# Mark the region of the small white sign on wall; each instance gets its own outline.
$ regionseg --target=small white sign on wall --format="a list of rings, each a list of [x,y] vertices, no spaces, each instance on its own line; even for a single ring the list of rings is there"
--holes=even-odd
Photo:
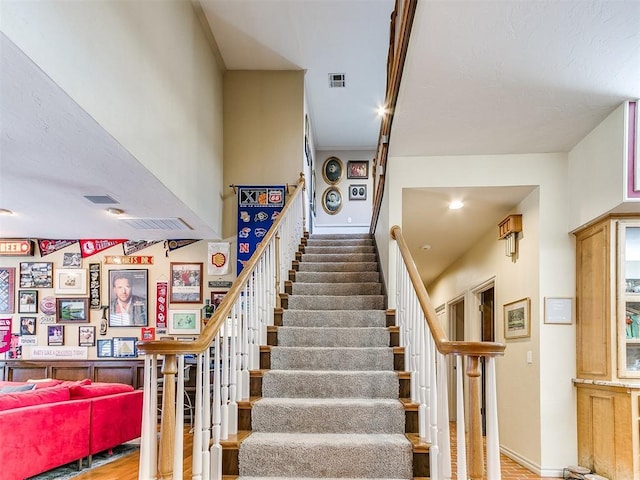
[[[39,359],[71,359],[75,360],[86,359],[88,358],[88,349],[85,347],[59,346],[35,346],[30,348],[30,353],[29,358],[34,360]]]
[[[545,300],[545,310],[544,323],[551,324],[573,324],[572,298],[557,298],[547,297]]]

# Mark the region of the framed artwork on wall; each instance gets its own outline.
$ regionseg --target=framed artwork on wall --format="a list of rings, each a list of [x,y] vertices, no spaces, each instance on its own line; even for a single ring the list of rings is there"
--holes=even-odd
[[[525,338],[530,336],[530,299],[527,297],[504,305],[504,327],[505,339]]]
[[[56,298],[56,312],[57,316],[56,318],[58,323],[88,323],[89,319],[88,298]]]
[[[20,335],[36,335],[36,317],[30,317],[20,317]]]
[[[109,284],[110,288],[109,305],[109,327],[139,327],[148,325],[148,271],[145,269],[120,269],[109,271]]]
[[[96,338],[95,334],[96,332],[96,326],[80,326],[78,333],[79,342],[79,346],[94,346]]]
[[[10,314],[14,313],[15,282],[15,267],[0,267],[0,314]]]
[[[347,179],[367,179],[369,175],[368,176],[369,162],[367,161],[348,161],[347,168]]]
[[[87,295],[87,273],[86,269],[76,268],[59,268],[55,270],[54,281],[54,293],[62,295]]]
[[[351,184],[349,187],[349,200],[366,200],[367,196],[367,184]]]
[[[326,159],[323,165],[322,170],[322,174],[324,179],[327,184],[334,185],[338,183],[342,177],[344,168],[342,161],[338,158],[333,156]]]
[[[37,313],[38,309],[38,294],[37,290],[19,290],[18,295],[18,313]]]
[[[322,204],[323,208],[327,214],[334,215],[338,213],[342,207],[342,203],[343,205],[341,190],[337,187],[333,186],[326,189],[323,194],[322,199]]]
[[[203,263],[195,263],[171,262],[170,266],[171,272],[171,276],[169,297],[171,303],[202,303],[202,289]]]
[[[169,316],[168,334],[200,334],[200,310],[170,310]]]
[[[112,339],[97,339],[97,355],[99,358],[108,357],[113,357],[113,344]]]
[[[50,262],[20,262],[20,288],[53,288],[53,264]]]
[[[64,325],[47,325],[47,337],[49,346],[59,346],[64,345]]]
[[[136,342],[137,344],[137,337],[114,337],[112,343],[113,353],[113,357],[123,358],[136,357],[137,355]]]

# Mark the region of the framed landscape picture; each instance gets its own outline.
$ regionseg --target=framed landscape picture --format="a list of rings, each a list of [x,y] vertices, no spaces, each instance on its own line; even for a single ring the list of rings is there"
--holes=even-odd
[[[56,298],[56,310],[57,316],[56,318],[58,323],[88,323],[89,319],[88,298]]]
[[[505,339],[512,339],[530,337],[530,298],[524,298],[504,305],[504,327]]]

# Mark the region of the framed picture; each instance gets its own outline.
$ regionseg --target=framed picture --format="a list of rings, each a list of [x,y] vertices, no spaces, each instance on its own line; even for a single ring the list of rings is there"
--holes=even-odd
[[[15,283],[15,267],[0,267],[0,314],[14,314]]]
[[[530,300],[529,297],[504,305],[504,327],[505,339],[512,339],[530,337]]]
[[[57,298],[56,301],[57,323],[88,323],[89,319],[88,298]]]
[[[342,161],[338,158],[333,156],[326,159],[323,165],[322,170],[322,174],[325,182],[331,185],[335,185],[339,182],[343,175],[343,170],[344,170]]]
[[[212,291],[211,294],[211,304],[214,310],[215,311],[218,307],[224,298],[225,294],[226,295],[227,291]]]
[[[78,253],[63,253],[63,267],[72,268],[81,268],[82,264],[82,260],[81,253],[77,252]]]
[[[170,310],[169,316],[168,334],[200,334],[200,310]]]
[[[20,317],[20,335],[36,335],[36,317]]]
[[[112,339],[97,339],[97,355],[99,358],[108,357],[113,357],[113,344]]]
[[[59,346],[64,345],[64,325],[47,325],[47,344],[50,346]]]
[[[53,267],[51,262],[20,262],[20,288],[53,288]]]
[[[368,176],[369,162],[367,161],[348,161],[347,166],[347,179],[367,179],[369,175]]]
[[[18,295],[18,313],[37,313],[38,309],[38,294],[37,290],[19,290]]]
[[[367,194],[367,184],[353,184],[349,186],[349,200],[366,200]]]
[[[333,186],[326,189],[323,194],[322,199],[322,205],[325,212],[331,215],[334,215],[338,213],[342,207],[342,203],[343,205],[341,190],[337,187]]]
[[[113,357],[125,358],[132,357],[136,357],[137,355],[136,345],[137,341],[137,337],[113,337]]]
[[[573,310],[572,312],[573,299],[569,297],[565,298],[556,298],[546,297],[545,300],[544,323],[549,324],[562,324],[571,325],[573,322]]]
[[[79,346],[94,346],[96,338],[96,326],[80,326],[78,333],[79,342]]]
[[[169,293],[170,303],[202,303],[202,293],[203,289],[202,285],[203,263],[193,263],[171,262],[170,266],[171,272],[171,277]]]
[[[148,271],[145,269],[118,269],[120,270],[109,270],[109,284],[110,288],[109,305],[109,317],[108,322],[110,327],[135,327],[148,326]]]
[[[87,273],[86,269],[76,268],[60,268],[55,270],[54,279],[54,290],[55,294],[68,295],[87,295]]]

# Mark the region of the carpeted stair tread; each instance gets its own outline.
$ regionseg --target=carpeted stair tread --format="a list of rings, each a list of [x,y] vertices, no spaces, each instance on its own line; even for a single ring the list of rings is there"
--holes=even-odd
[[[346,234],[310,234],[309,237],[310,240],[314,240],[318,239],[323,240],[342,240],[363,239],[367,239],[371,240],[372,236],[367,233],[348,233]]]
[[[299,264],[298,269],[301,272],[350,272],[373,271],[377,272],[378,266],[375,261],[333,261],[329,262],[321,261],[311,261],[307,259]]]
[[[388,347],[368,347],[364,348],[350,347],[281,347],[271,347],[271,370],[292,370],[337,371],[353,370],[362,371],[374,371],[393,370],[393,350]]]
[[[381,284],[377,282],[345,283],[307,283],[295,282],[292,286],[292,295],[337,296],[364,295],[381,295]]]
[[[384,307],[384,295],[368,295],[334,296],[324,295],[326,296],[308,295],[293,295],[288,298],[288,309],[315,310],[382,310]]]
[[[337,239],[315,238],[311,238],[307,240],[307,246],[339,246],[344,245],[344,246],[367,245],[373,245],[373,238],[347,239]]]
[[[375,254],[375,247],[372,245],[355,245],[329,246],[321,245],[323,246],[311,245],[312,246],[307,245],[304,250],[304,253],[309,254],[337,254],[368,253]]]
[[[321,254],[311,254],[303,253],[301,256],[302,263],[307,262],[327,262],[331,263],[360,262],[376,262],[376,257],[375,253],[343,253]]]
[[[382,327],[325,327],[305,326],[301,327],[289,326],[283,326],[278,329],[278,347],[382,347],[389,346],[390,337],[388,328]]]
[[[410,479],[412,475],[412,446],[403,434],[348,434],[268,433],[256,432],[250,435],[243,442],[239,451],[240,476],[260,475],[302,478],[306,476],[322,478],[330,477],[345,478],[374,476],[374,478],[391,477]],[[246,457],[252,457],[250,462],[246,461]]]
[[[295,276],[296,283],[325,283],[370,282],[379,282],[379,273],[374,271],[365,271],[363,272],[297,272]]]
[[[392,371],[339,371],[289,370],[266,370],[262,378],[262,397],[313,398],[388,398],[397,399],[399,391],[399,381],[397,375]]]
[[[351,310],[306,310],[302,309],[294,310],[288,309],[283,311],[282,321],[284,326],[291,327],[343,327],[347,328],[358,327],[386,327],[386,316],[385,312],[379,309],[373,310],[359,310],[355,311]]]
[[[404,433],[405,423],[405,414],[403,405],[398,400],[386,399],[347,399],[341,398],[333,399],[263,398],[253,404],[252,413],[252,431],[257,432],[347,433],[393,433],[400,434]]]

